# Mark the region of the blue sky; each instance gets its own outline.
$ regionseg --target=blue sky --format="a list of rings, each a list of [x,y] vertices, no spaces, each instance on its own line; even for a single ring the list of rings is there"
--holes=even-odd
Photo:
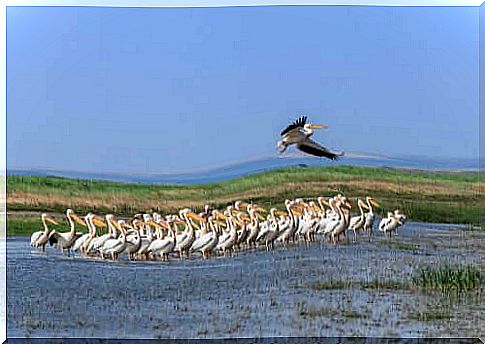
[[[327,124],[330,128],[315,133],[315,139],[336,150],[392,155],[396,154],[453,157],[478,158],[478,7],[356,7],[303,6],[299,7],[209,8],[188,9],[158,8],[7,8],[7,168],[34,167],[92,171],[168,172],[176,170],[205,167],[276,154],[275,143],[282,128],[300,114],[307,114],[313,122]]]

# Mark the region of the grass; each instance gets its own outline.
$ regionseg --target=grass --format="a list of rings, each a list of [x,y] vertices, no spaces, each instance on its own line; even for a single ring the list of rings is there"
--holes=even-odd
[[[130,215],[140,212],[158,211],[163,214],[177,211],[186,206],[200,211],[206,203],[216,207],[224,207],[238,199],[251,200],[267,207],[282,207],[285,198],[328,196],[342,193],[348,196],[363,198],[370,194],[383,205],[383,209],[376,209],[379,215],[396,208],[403,210],[411,220],[430,222],[478,224],[480,211],[480,186],[478,173],[462,172],[437,172],[381,168],[340,166],[336,167],[294,167],[275,170],[251,175],[224,182],[185,186],[126,183],[53,177],[15,176],[7,176],[7,211],[14,215],[9,217],[8,235],[27,233],[28,221],[21,220],[15,213],[21,211],[36,212],[36,217],[41,212],[65,213],[66,208],[72,208],[80,214],[84,214],[90,211],[100,214],[111,213],[118,215]],[[39,220],[36,227],[41,225]]]
[[[485,279],[480,270],[472,265],[467,265],[465,266],[445,266],[436,268],[426,267],[421,268],[413,281],[415,285],[426,290],[435,290],[446,294],[453,293],[463,293],[476,290],[483,286]]]
[[[316,290],[329,290],[342,289],[346,289],[351,288],[353,284],[352,281],[332,280],[328,280],[330,281],[321,281],[315,282],[310,284],[310,288]]]
[[[388,280],[389,279],[381,280],[377,278],[372,280],[366,281],[356,281],[348,280],[350,281],[337,280],[321,281],[310,283],[309,286],[311,289],[320,291],[327,290],[336,290],[349,289],[355,287],[359,287],[365,289],[392,290],[407,290],[411,288],[411,286],[407,284],[398,281]]]
[[[379,245],[388,247],[392,249],[410,251],[415,251],[419,249],[421,245],[416,244],[401,242],[387,241],[383,241],[379,243]]]
[[[453,317],[452,312],[448,309],[435,308],[431,308],[423,311],[420,311],[412,313],[409,316],[410,319],[421,321],[430,321],[449,320]]]

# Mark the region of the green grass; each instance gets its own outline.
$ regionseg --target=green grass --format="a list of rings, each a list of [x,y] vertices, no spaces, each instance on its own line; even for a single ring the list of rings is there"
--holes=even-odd
[[[410,251],[414,251],[419,249],[421,245],[415,244],[402,242],[388,241],[381,241],[383,242],[379,242],[379,245],[388,247],[392,249]]]
[[[269,171],[218,183],[185,186],[126,183],[53,177],[7,176],[7,210],[14,215],[9,217],[8,234],[20,234],[29,232],[31,228],[40,226],[40,221],[36,224],[30,220],[21,219],[14,213],[20,211],[65,213],[66,208],[72,208],[81,215],[90,211],[100,214],[111,213],[128,216],[140,212],[158,211],[163,214],[170,213],[184,207],[190,207],[196,210],[202,209],[204,204],[210,204],[215,207],[224,207],[238,199],[252,200],[266,207],[282,207],[285,198],[330,196],[341,193],[353,198],[371,195],[381,203],[384,208],[376,210],[380,216],[389,210],[399,208],[405,212],[409,218],[416,221],[473,224],[479,224],[480,205],[479,178],[478,173],[462,172],[438,172],[381,168],[340,166],[336,167],[294,167]]]
[[[383,281],[377,278],[372,280],[366,281],[355,281],[347,280],[349,281],[339,280],[318,281],[309,284],[309,287],[314,290],[322,291],[327,290],[336,290],[349,289],[355,287],[359,287],[365,289],[388,290],[409,290],[411,286],[402,282],[385,279]]]
[[[310,284],[310,288],[316,290],[331,290],[346,289],[351,288],[353,284],[352,281],[332,280],[328,280],[330,281],[321,281],[315,282]]]
[[[17,217],[13,218],[7,218],[7,235],[20,235],[29,236],[35,231],[43,230],[42,224],[39,218],[35,217]]]
[[[446,309],[436,308],[431,308],[433,309],[428,309],[423,311],[419,311],[409,314],[409,318],[413,320],[424,321],[431,321],[450,320],[453,316],[452,312],[450,310]]]
[[[428,267],[424,267],[420,269],[413,281],[415,285],[426,290],[435,290],[446,294],[453,293],[463,293],[475,290],[477,290],[483,286],[485,279],[481,271],[477,268],[471,265],[464,266],[445,266],[436,268]]]

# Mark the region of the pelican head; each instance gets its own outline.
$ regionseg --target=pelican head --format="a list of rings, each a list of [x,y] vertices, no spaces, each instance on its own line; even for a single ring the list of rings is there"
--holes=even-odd
[[[304,127],[305,130],[308,131],[312,131],[312,129],[319,129],[328,128],[328,126],[319,124],[305,124]]]
[[[53,216],[46,213],[43,213],[41,216],[41,218],[45,221],[49,222],[56,225],[58,224]]]
[[[288,146],[288,144],[284,141],[282,140],[277,142],[277,148],[279,153],[281,153],[285,152]]]

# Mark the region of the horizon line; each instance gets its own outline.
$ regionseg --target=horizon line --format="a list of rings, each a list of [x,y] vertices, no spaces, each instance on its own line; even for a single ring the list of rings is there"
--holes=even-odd
[[[170,171],[162,171],[146,172],[123,170],[125,171],[113,170],[100,171],[77,169],[66,169],[43,166],[23,166],[7,167],[4,172],[8,174],[8,170],[27,171],[39,170],[45,172],[79,173],[104,175],[158,177],[180,175],[202,174],[246,164],[272,159],[284,159],[288,160],[297,159],[309,159],[313,157],[299,152],[291,152],[283,155],[273,155],[269,154],[250,157],[244,159],[230,161],[205,167],[187,168]],[[343,158],[377,160],[381,159],[398,160],[407,160],[416,159],[421,160],[432,159],[432,161],[441,161],[447,160],[476,162],[478,170],[480,163],[480,157],[432,157],[423,155],[401,154],[390,155],[386,154],[380,154],[365,152],[346,152]],[[457,168],[458,171],[464,168]],[[318,160],[323,162],[324,160]]]

